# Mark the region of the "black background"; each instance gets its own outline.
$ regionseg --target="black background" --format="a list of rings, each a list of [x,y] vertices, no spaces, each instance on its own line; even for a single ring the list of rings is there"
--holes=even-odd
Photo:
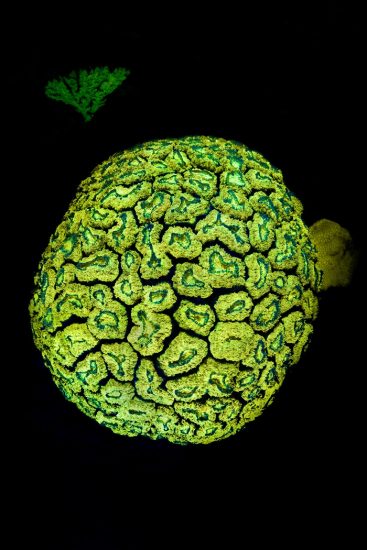
[[[309,224],[324,216],[349,228],[359,248],[364,232],[365,203],[358,194],[362,190],[365,154],[362,148],[362,40],[364,31],[360,16],[350,8],[336,2],[318,3],[317,7],[295,2],[293,8],[277,3],[275,7],[250,8],[247,4],[216,8],[199,15],[196,8],[178,4],[158,17],[142,19],[142,14],[102,9],[87,20],[63,13],[42,13],[46,21],[31,22],[12,77],[24,108],[16,129],[30,154],[25,172],[24,205],[28,217],[20,298],[24,323],[24,336],[20,352],[29,377],[30,407],[25,411],[27,440],[22,449],[28,482],[24,494],[32,521],[27,536],[44,548],[146,549],[185,545],[206,548],[220,539],[246,547],[252,537],[260,547],[265,540],[310,544],[353,537],[359,522],[355,499],[361,483],[362,443],[364,432],[360,418],[364,396],[361,384],[362,358],[362,327],[359,317],[362,283],[361,266],[350,288],[332,290],[321,296],[320,311],[310,349],[287,377],[273,405],[241,434],[211,445],[179,447],[169,443],[119,437],[83,415],[60,395],[32,342],[26,308],[32,292],[32,279],[42,252],[73,197],[78,184],[99,163],[113,153],[150,139],[204,134],[237,140],[260,152],[283,172],[286,184],[304,203],[304,220]],[[43,89],[48,80],[76,69],[102,66],[130,68],[131,75],[87,125],[71,107],[47,99]]]

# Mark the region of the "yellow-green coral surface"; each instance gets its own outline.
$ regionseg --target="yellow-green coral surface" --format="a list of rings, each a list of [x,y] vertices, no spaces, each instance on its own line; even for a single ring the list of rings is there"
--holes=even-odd
[[[316,294],[321,285],[321,274],[316,265],[316,251],[301,217],[302,205],[283,183],[282,174],[259,154],[236,142],[210,137],[187,137],[148,142],[113,156],[99,166],[80,184],[76,196],[45,250],[35,279],[36,287],[30,306],[34,338],[57,385],[66,397],[87,415],[120,434],[130,436],[143,435],[153,439],[165,438],[174,443],[210,443],[233,435],[258,416],[271,401],[282,383],[288,367],[298,361],[309,340],[318,305]]]

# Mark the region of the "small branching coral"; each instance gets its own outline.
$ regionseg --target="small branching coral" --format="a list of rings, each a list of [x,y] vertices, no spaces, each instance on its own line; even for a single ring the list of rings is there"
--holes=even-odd
[[[81,114],[86,122],[90,121],[95,113],[105,104],[106,97],[118,88],[131,73],[125,68],[117,68],[112,71],[107,67],[98,67],[89,71],[85,70],[73,71],[66,77],[62,77],[48,82],[45,89],[46,95],[51,99],[70,105]]]
[[[284,184],[281,172],[259,154],[240,144],[218,138],[199,136],[149,142],[115,155],[100,165],[82,182],[74,199],[43,255],[30,308],[34,338],[57,385],[66,397],[90,417],[119,434],[130,436],[143,435],[153,439],[164,438],[179,444],[205,444],[232,436],[257,417],[271,403],[289,368],[298,362],[310,339],[318,309],[318,291],[337,284],[346,284],[351,272],[349,255],[344,252],[350,234],[335,223],[324,220],[310,229],[302,222],[302,204]]]

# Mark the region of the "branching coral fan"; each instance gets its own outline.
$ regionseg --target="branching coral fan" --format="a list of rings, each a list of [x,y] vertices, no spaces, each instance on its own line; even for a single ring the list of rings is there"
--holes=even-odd
[[[105,104],[106,97],[118,88],[129,75],[129,71],[124,68],[118,68],[112,71],[105,67],[98,67],[90,71],[84,70],[70,72],[70,76],[50,81],[46,86],[45,93],[49,98],[66,103],[81,113],[85,121],[90,121],[97,110]]]
[[[153,141],[115,155],[100,165],[81,183],[75,198],[44,253],[36,279],[36,290],[30,306],[35,341],[59,389],[86,414],[117,433],[130,436],[144,435],[153,439],[164,438],[176,443],[209,443],[234,434],[259,415],[271,401],[282,383],[289,366],[297,363],[309,341],[318,306],[316,295],[321,286],[321,272],[318,268],[316,250],[301,217],[302,205],[283,183],[282,174],[259,154],[238,143],[209,137],[188,137],[180,139]]]

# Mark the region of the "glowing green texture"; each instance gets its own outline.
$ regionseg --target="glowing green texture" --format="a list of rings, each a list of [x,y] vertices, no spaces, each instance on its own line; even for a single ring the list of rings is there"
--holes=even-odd
[[[247,292],[242,291],[237,293],[235,292],[220,296],[214,306],[215,308],[218,319],[222,321],[241,321],[249,315],[252,309],[253,302]]]
[[[197,304],[188,300],[183,299],[174,314],[175,319],[181,328],[191,330],[202,336],[207,336],[215,323],[216,318],[214,312],[208,304]]]
[[[295,364],[308,344],[318,305],[316,294],[321,285],[321,274],[316,264],[316,251],[301,217],[302,205],[285,186],[280,171],[272,167],[261,155],[235,142],[207,137],[189,137],[149,142],[113,156],[94,170],[91,176],[81,183],[75,198],[42,257],[30,309],[35,340],[58,387],[83,412],[117,433],[129,436],[144,435],[153,439],[164,438],[176,443],[209,443],[233,435],[258,416],[272,400],[290,365]]]
[[[73,71],[66,77],[62,77],[48,82],[44,91],[48,97],[57,101],[61,101],[71,106],[81,114],[86,122],[91,120],[98,109],[104,105],[107,96],[120,86],[124,80],[128,77],[129,71],[124,68],[118,68],[111,71],[106,67],[98,67],[89,71],[85,70]]]
[[[211,354],[218,359],[227,359],[233,361],[241,360],[245,361],[250,352],[254,333],[251,327],[246,322],[223,322],[219,321],[209,335],[210,347]]]

